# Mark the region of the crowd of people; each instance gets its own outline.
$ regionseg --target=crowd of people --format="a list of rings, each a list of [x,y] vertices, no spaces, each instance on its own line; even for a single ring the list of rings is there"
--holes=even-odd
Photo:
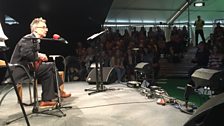
[[[154,72],[155,78],[158,78],[160,69],[160,58],[166,58],[170,62],[180,62],[188,48],[191,45],[189,41],[189,34],[188,30],[186,26],[181,27],[173,26],[170,33],[169,40],[166,39],[165,32],[159,25],[154,27],[150,27],[147,31],[145,27],[141,27],[139,31],[133,26],[131,30],[125,29],[123,34],[120,33],[119,29],[113,29],[109,27],[108,32],[103,35],[97,42],[78,42],[75,51],[75,56],[68,56],[67,59],[69,61],[68,70],[69,80],[85,80],[87,75],[91,71],[90,65],[95,62],[96,55],[100,59],[104,67],[113,67],[116,69],[118,77],[118,82],[122,81],[131,80],[135,80],[135,73],[134,68],[138,63],[143,62],[150,63],[152,68]],[[217,69],[221,67],[223,63],[222,64],[223,48],[224,48],[223,39],[224,31],[219,22],[214,28],[214,30],[207,41],[204,38],[203,28],[204,22],[199,15],[199,17],[195,22],[196,26],[201,24],[200,28],[195,29],[195,35],[201,35],[202,41],[195,45],[198,49],[192,62],[197,64],[191,71],[199,66],[207,67],[208,68]],[[201,48],[206,48],[205,56],[201,56]],[[198,41],[198,37],[194,39]]]
[[[68,66],[68,74],[70,80],[84,80],[88,73],[91,69],[90,66],[95,60],[96,56],[99,56],[104,67],[114,67],[117,72],[118,77],[118,82],[128,80],[135,80],[135,73],[134,69],[137,64],[141,62],[145,62],[150,64],[153,70],[154,76],[157,79],[159,75],[160,65],[159,61],[161,57],[161,54],[171,62],[178,62],[178,59],[183,58],[184,51],[188,45],[188,41],[189,37],[188,32],[186,26],[182,28],[173,27],[171,32],[170,41],[167,42],[164,31],[159,25],[154,27],[150,27],[147,32],[146,27],[141,27],[139,31],[134,27],[130,30],[126,29],[122,35],[118,29],[113,30],[109,26],[108,32],[103,35],[97,42],[78,42],[75,51],[75,56],[67,56]]]

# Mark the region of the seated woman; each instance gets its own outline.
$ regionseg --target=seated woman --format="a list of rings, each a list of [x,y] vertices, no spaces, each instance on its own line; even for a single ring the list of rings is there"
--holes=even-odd
[[[223,62],[224,58],[222,53],[220,53],[220,49],[219,51],[217,46],[214,46],[209,57],[208,66],[208,68],[213,69],[222,69],[223,65]]]

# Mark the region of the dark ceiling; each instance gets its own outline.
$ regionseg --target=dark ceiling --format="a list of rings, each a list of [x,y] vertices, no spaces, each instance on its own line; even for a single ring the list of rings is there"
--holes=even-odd
[[[114,0],[0,0],[0,10],[1,22],[5,21],[4,20],[4,15],[7,15],[15,19],[20,24],[16,25],[7,25],[2,23],[4,30],[5,34],[8,36],[9,40],[7,40],[7,45],[13,47],[22,36],[30,32],[29,29],[29,25],[33,18],[38,17],[42,17],[47,19],[47,23],[49,30],[47,37],[51,37],[55,33],[60,34],[64,38],[66,38],[69,43],[70,48],[73,48],[75,44],[79,41],[85,41],[87,37],[95,33],[100,31],[101,24],[103,24],[113,1]],[[67,49],[63,48],[67,53],[69,53]]]

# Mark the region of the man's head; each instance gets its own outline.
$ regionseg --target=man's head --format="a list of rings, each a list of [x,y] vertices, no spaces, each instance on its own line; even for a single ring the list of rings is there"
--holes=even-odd
[[[219,22],[216,24],[218,28],[219,26],[220,28],[221,23]]]
[[[46,24],[46,20],[41,17],[40,18],[36,18],[31,22],[30,26],[31,32],[35,34],[37,36],[35,37],[41,38],[46,37],[46,35],[48,31],[47,25]]]
[[[202,18],[199,16],[201,15],[197,16],[198,19]]]
[[[198,44],[197,48],[198,46],[199,51],[203,51],[205,49],[206,45],[206,43],[202,41]]]

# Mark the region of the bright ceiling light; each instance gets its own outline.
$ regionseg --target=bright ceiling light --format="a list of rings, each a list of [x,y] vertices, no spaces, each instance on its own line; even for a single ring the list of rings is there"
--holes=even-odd
[[[194,2],[194,6],[197,7],[205,6],[205,2],[202,0],[197,0]]]

